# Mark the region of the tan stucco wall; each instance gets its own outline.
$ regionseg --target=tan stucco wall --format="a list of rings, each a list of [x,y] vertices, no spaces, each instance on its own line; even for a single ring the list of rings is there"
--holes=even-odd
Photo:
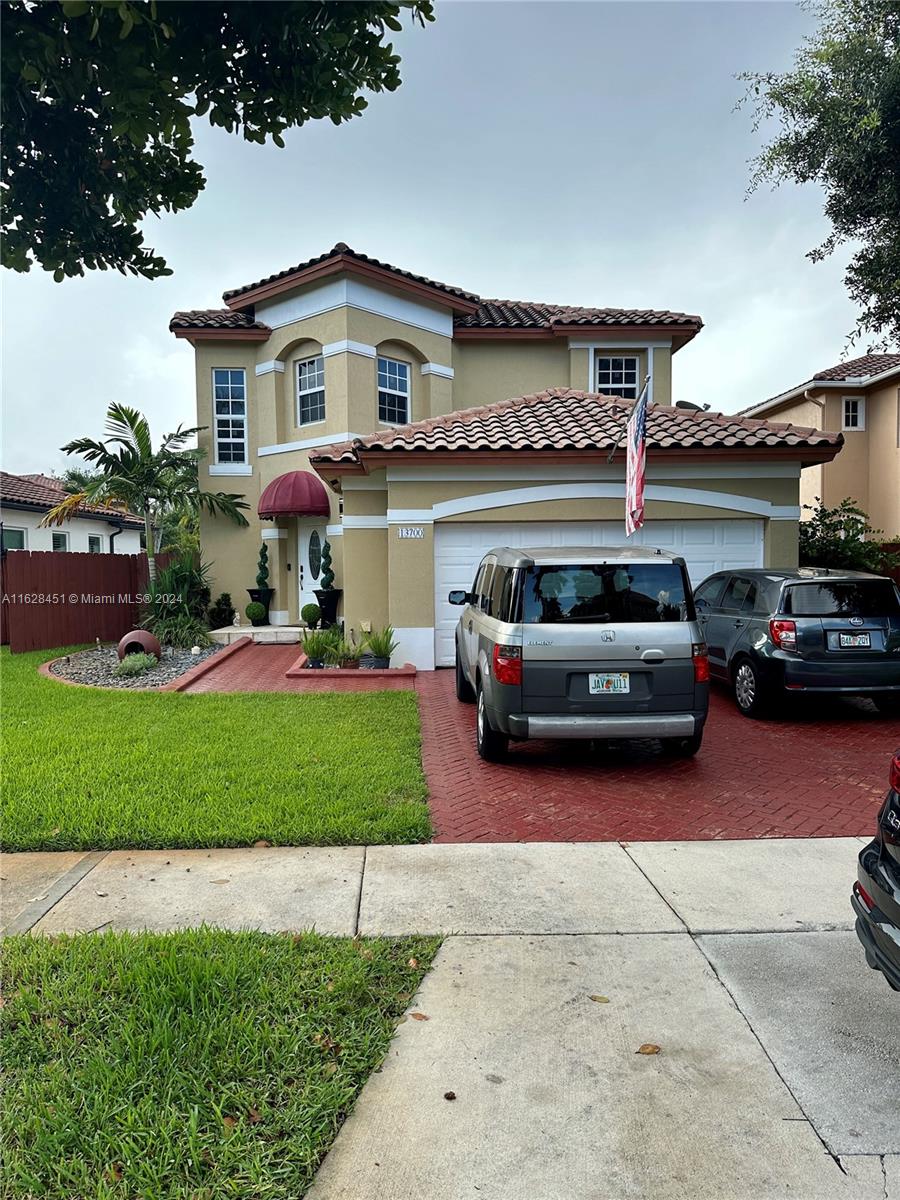
[[[866,420],[869,448],[868,511],[871,524],[874,528],[883,530],[889,539],[900,533],[900,389],[895,382],[890,386],[868,393]]]
[[[787,567],[796,566],[798,562],[799,538],[799,522],[784,520],[770,520],[765,523],[764,534],[764,565],[768,567]]]
[[[372,629],[381,628],[388,623],[389,610],[388,593],[388,529],[346,529],[342,537],[334,539],[334,543],[341,543],[343,562],[343,613],[347,629],[359,634],[367,622]]]
[[[462,340],[453,342],[453,403],[456,410],[492,404],[516,396],[533,393],[552,386],[571,386],[570,377],[569,350],[565,338],[550,341],[536,340],[509,341],[501,340],[470,341]]]

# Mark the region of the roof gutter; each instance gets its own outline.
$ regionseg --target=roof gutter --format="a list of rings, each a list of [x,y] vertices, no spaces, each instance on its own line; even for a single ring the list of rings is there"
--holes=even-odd
[[[810,389],[827,390],[868,389],[895,376],[900,376],[900,367],[894,366],[878,374],[865,377],[854,377],[837,381],[811,379],[756,406],[739,411],[738,416],[752,416],[765,413],[785,402],[798,397],[811,398],[806,395]]]

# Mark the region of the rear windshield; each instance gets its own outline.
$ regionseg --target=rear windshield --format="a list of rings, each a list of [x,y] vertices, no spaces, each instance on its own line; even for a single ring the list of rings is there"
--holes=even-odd
[[[655,564],[608,564],[533,566],[525,572],[523,592],[523,621],[528,624],[561,623],[620,623],[675,622],[693,619],[692,604],[681,567],[671,563]]]
[[[859,616],[863,617],[892,616],[900,614],[900,603],[895,588],[889,580],[858,581],[806,583],[792,586],[787,589],[785,599],[785,612],[798,616]]]

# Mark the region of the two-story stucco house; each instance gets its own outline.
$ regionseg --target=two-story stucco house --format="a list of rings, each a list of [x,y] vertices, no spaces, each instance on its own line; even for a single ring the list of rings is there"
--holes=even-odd
[[[840,430],[845,437],[842,453],[832,462],[808,466],[801,475],[800,504],[812,507],[818,497],[829,508],[849,497],[868,513],[871,524],[891,538],[900,533],[900,354],[869,354],[817,372],[812,378],[744,412],[748,416],[794,422],[819,429]],[[809,507],[802,514],[809,517]]]
[[[635,539],[684,554],[695,579],[721,567],[796,563],[800,468],[831,460],[840,448],[841,435],[672,407],[673,356],[703,328],[699,317],[671,311],[604,309],[492,300],[392,267],[339,244],[325,254],[224,295],[226,309],[177,312],[169,328],[195,347],[198,425],[206,426],[201,486],[245,494],[258,515],[247,530],[204,515],[200,538],[217,588],[229,591],[238,605],[253,582],[260,539],[268,542],[274,598],[272,622],[292,625],[319,582],[322,544],[329,539],[347,627],[357,632],[390,623],[398,633],[400,658],[425,668],[452,663],[455,611],[445,602],[449,589],[470,584],[477,561],[491,544],[602,544],[624,540],[624,429],[632,403],[649,375],[653,406],[649,415],[646,523]]]

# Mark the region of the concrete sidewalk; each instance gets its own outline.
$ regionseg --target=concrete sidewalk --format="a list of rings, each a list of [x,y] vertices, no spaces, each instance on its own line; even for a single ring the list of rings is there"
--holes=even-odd
[[[470,1200],[634,1200],[900,1200],[900,1037],[896,996],[865,964],[848,902],[861,838],[781,841],[654,843],[504,844],[5,855],[2,860],[5,930],[53,934],[68,930],[167,929],[205,922],[229,928],[302,929],[341,934],[441,933],[448,935],[413,1007],[428,1020],[402,1020],[384,1067],[372,1076],[320,1172],[310,1200]]]

